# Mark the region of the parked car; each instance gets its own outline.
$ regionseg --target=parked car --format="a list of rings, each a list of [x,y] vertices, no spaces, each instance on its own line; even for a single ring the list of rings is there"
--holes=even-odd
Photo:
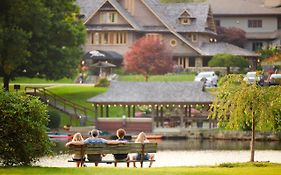
[[[194,81],[201,81],[205,82],[205,85],[209,87],[216,86],[217,86],[218,81],[218,77],[215,73],[214,71],[211,71],[207,72],[201,72],[196,76]]]
[[[269,78],[269,82],[268,80],[269,85],[281,85],[281,74],[271,74]]]
[[[258,75],[257,74],[256,72],[247,72],[247,73],[244,78],[244,82],[245,81],[249,84],[257,83],[258,84],[262,86],[264,85],[264,76],[262,74]]]

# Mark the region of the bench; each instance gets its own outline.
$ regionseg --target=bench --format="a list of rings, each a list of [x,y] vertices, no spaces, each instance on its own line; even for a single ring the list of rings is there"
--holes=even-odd
[[[142,168],[143,166],[143,162],[152,161],[150,160],[144,160],[144,155],[147,153],[156,153],[157,149],[157,143],[136,143],[128,142],[128,143],[108,144],[96,144],[76,145],[70,145],[69,147],[70,153],[74,154],[77,153],[81,155],[92,154],[122,154],[137,153],[141,154],[141,159],[139,160],[131,160],[128,162],[140,162]],[[99,161],[95,162],[91,162],[87,160],[86,160],[82,162],[91,163],[95,163],[97,166],[97,163],[104,163],[108,164],[115,163],[115,165],[118,163],[127,163],[127,161],[106,160]],[[77,162],[73,160],[72,160],[68,160],[68,162]]]

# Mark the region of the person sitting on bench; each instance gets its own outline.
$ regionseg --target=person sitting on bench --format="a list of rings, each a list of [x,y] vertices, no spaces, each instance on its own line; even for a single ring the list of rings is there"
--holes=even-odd
[[[75,153],[77,154],[73,154],[72,157],[73,160],[76,161],[77,167],[81,167],[83,166],[83,162],[85,159],[84,155],[81,155],[81,153],[79,154]],[[66,146],[69,146],[71,143],[76,142],[84,141],[83,137],[82,137],[81,133],[78,133],[74,134],[71,142],[66,143]]]
[[[71,144],[77,145],[92,144],[99,144],[103,143],[110,144],[117,144],[120,142],[113,140],[108,140],[101,138],[99,138],[99,131],[95,129],[94,129],[88,133],[90,134],[88,135],[92,136],[88,138],[83,141],[72,141],[66,144],[66,146],[70,145]],[[99,163],[102,159],[102,155],[100,154],[89,154],[88,153],[87,158],[90,162],[95,162],[95,166],[98,166],[98,161]]]
[[[145,133],[144,132],[140,132],[142,133],[139,133],[135,141],[135,143],[147,143],[150,141],[147,138]],[[143,160],[150,160],[149,168],[151,167],[154,159],[154,154],[150,154],[146,153],[143,158]],[[138,155],[137,153],[134,157],[133,155],[133,160],[140,160],[142,159],[142,155],[138,153]],[[133,162],[133,165],[136,169],[136,165],[135,162]]]
[[[116,168],[117,164],[117,161],[127,161],[127,167],[129,167],[130,156],[129,158],[128,154],[114,154],[114,157],[116,161],[114,164]],[[116,131],[116,136],[118,137],[117,141],[119,142],[123,142],[125,143],[129,141],[125,139],[124,138],[126,134],[126,131],[123,129],[121,128]]]

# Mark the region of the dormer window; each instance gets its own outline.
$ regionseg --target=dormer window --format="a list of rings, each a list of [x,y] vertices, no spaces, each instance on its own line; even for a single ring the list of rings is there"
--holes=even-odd
[[[105,24],[117,23],[117,20],[118,16],[117,12],[101,12],[100,17],[100,23]]]
[[[191,19],[189,18],[184,18],[180,19],[181,24],[188,25],[192,24],[191,23]]]
[[[191,16],[189,12],[186,10],[179,16],[179,18],[178,19],[180,23],[181,24],[186,25],[190,25],[195,18]]]

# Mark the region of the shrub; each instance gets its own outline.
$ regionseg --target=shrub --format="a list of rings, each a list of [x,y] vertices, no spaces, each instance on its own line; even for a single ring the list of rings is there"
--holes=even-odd
[[[102,80],[101,78],[95,86],[96,87],[108,87],[110,84],[110,80],[109,82],[106,78],[102,78]]]
[[[1,165],[6,166],[15,166],[30,165],[34,162],[38,160],[38,158],[45,155],[50,152],[50,148],[51,144],[46,133],[46,126],[48,122],[48,119],[46,107],[39,99],[34,97],[19,93],[11,93],[0,90],[0,146],[0,161]]]
[[[60,114],[56,111],[52,110],[48,112],[49,119],[48,128],[53,129],[58,129],[60,125]]]

